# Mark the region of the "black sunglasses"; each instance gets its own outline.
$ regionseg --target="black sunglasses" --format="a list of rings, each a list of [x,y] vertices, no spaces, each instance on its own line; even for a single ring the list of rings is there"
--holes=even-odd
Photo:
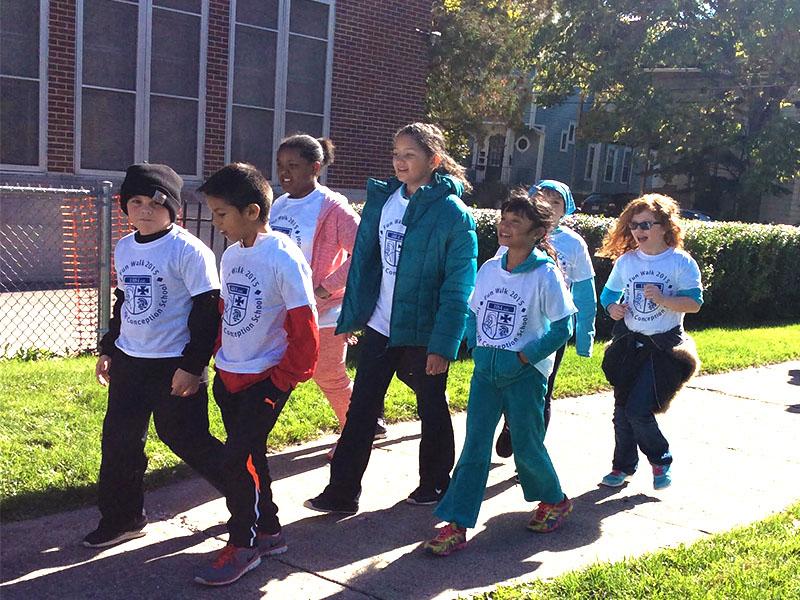
[[[644,231],[647,231],[651,229],[653,225],[654,225],[663,223],[656,221],[646,221],[638,222],[632,221],[628,223],[628,227],[631,231],[635,231],[638,227]]]

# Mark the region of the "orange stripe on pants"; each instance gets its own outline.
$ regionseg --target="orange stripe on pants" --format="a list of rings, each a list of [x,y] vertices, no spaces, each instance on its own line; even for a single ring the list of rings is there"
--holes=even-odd
[[[252,459],[252,455],[248,455],[247,464],[247,470],[250,474],[253,480],[256,491],[260,493],[260,482],[255,468]]]

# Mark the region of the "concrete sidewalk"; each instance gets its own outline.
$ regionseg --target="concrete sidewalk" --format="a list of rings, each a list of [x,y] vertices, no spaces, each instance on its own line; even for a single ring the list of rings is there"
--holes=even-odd
[[[291,448],[271,458],[275,494],[290,551],[266,562],[232,586],[213,590],[191,583],[192,569],[211,552],[223,546],[226,508],[213,489],[198,478],[158,490],[146,497],[150,520],[146,536],[99,553],[78,545],[83,535],[95,526],[98,514],[91,508],[3,526],[0,594],[5,600],[38,598],[258,598],[264,596],[283,599],[425,599],[464,596],[505,583],[552,577],[597,561],[611,561],[694,540],[766,517],[800,499],[800,360],[764,368],[696,378],[661,421],[675,457],[673,487],[655,493],[646,462],[630,484],[618,490],[597,487],[597,481],[609,470],[613,444],[611,419],[612,399],[609,393],[555,401],[547,443],[566,492],[575,499],[575,510],[560,532],[539,536],[524,529],[533,506],[523,501],[511,461],[495,459],[477,529],[471,531],[468,548],[447,558],[433,558],[419,551],[418,544],[432,535],[437,522],[429,507],[410,506],[402,501],[417,484],[418,422],[391,425],[389,439],[377,444],[365,477],[360,514],[344,519],[316,513],[301,506],[305,499],[317,495],[328,481],[328,468],[324,455],[333,437]],[[464,430],[464,414],[453,417],[459,452]]]

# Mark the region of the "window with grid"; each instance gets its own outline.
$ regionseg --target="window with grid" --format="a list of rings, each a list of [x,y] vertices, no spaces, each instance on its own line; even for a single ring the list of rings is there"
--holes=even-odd
[[[284,136],[303,132],[319,138],[328,131],[331,48],[333,25],[333,8],[330,2],[311,0],[233,0],[232,6],[235,16],[231,37],[229,91],[230,104],[227,151],[229,160],[250,162],[271,178],[274,167],[274,150]]]
[[[616,147],[609,146],[607,149],[604,173],[604,182],[612,182],[616,179],[618,151]]]
[[[168,164],[184,176],[199,177],[202,163],[203,109],[200,99],[205,91],[205,49],[204,32],[207,27],[207,3],[203,0],[83,0],[79,5],[78,86],[78,108],[80,116],[75,138],[79,140],[77,165],[80,172],[118,172],[135,162],[145,161]]]
[[[632,166],[632,148],[625,148],[623,152],[621,172],[621,176],[620,179],[621,183],[629,183],[630,181]]]
[[[3,166],[23,170],[42,170],[45,164],[46,80],[46,3],[42,0],[0,0],[0,162]]]

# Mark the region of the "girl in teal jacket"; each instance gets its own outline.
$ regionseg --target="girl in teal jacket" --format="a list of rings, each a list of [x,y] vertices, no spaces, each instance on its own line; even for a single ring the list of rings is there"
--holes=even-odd
[[[474,219],[459,197],[467,185],[463,169],[446,152],[443,134],[434,124],[414,123],[399,130],[394,136],[393,163],[396,177],[386,181],[368,180],[367,197],[355,243],[337,334],[362,330],[358,366],[346,422],[331,464],[331,481],[322,494],[304,504],[321,512],[357,513],[362,476],[369,461],[375,429],[389,384],[395,372],[400,372],[416,393],[418,411],[422,424],[419,485],[408,497],[409,504],[434,505],[445,492],[454,460],[454,437],[445,393],[449,362],[454,360],[465,331],[469,298],[475,284],[477,247]]]

